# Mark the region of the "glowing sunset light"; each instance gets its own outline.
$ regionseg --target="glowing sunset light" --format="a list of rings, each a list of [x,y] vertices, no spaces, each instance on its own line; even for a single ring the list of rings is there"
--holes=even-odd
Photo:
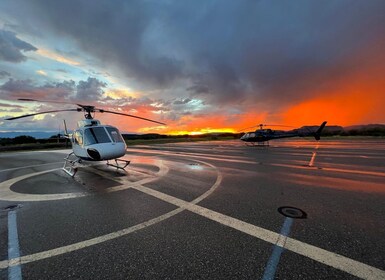
[[[67,58],[52,51],[45,49],[38,49],[37,52],[40,55],[47,58],[60,62],[71,65],[75,66],[79,66],[80,64],[80,62],[78,62],[69,58]]]
[[[329,120],[329,123],[345,126],[359,124],[381,122],[385,122],[385,94],[385,83],[381,79],[380,81],[367,72],[347,78],[343,81],[339,81],[335,83],[335,89],[320,93],[316,92],[313,96],[319,96],[314,98],[301,102],[292,106],[283,113],[283,122],[289,124],[298,126],[305,123],[316,124],[323,120]]]
[[[167,126],[156,126],[141,120],[114,115],[96,114],[103,123],[116,126],[123,132],[197,135],[206,133],[239,132],[245,128],[262,124],[286,125],[291,126],[318,125],[326,120],[328,124],[345,126],[357,124],[385,123],[385,18],[383,14],[385,1],[374,1],[369,5],[364,1],[330,1],[321,4],[311,1],[275,4],[270,1],[237,1],[225,0],[208,4],[204,1],[191,1],[172,6],[168,1],[140,1],[134,4],[126,1],[52,1],[48,4],[37,1],[18,0],[14,1],[0,1],[0,18],[7,19],[0,22],[0,47],[0,64],[0,124],[3,131],[56,130],[64,118],[73,126],[82,114],[60,113],[28,120],[2,121],[6,117],[59,109],[57,104],[30,104],[18,102],[17,98],[27,98],[93,105],[106,110],[117,111],[167,123]],[[72,11],[71,18],[64,11]]]
[[[165,134],[170,135],[200,135],[214,133],[235,133],[234,129],[230,128],[220,128],[214,129],[206,128],[204,129],[200,129],[198,132],[197,130],[193,131],[166,131]]]
[[[105,92],[105,94],[106,96],[115,100],[119,99],[132,98],[136,98],[140,96],[141,94],[137,92],[132,91],[125,89],[109,89],[109,90]]]
[[[47,76],[47,73],[45,71],[41,70],[37,70],[36,73],[43,76]]]

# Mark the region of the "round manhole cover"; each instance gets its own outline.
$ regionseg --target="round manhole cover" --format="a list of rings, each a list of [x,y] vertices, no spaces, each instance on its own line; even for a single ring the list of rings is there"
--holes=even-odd
[[[284,216],[296,219],[305,219],[307,218],[307,214],[302,210],[298,208],[288,206],[278,207],[278,212]]]

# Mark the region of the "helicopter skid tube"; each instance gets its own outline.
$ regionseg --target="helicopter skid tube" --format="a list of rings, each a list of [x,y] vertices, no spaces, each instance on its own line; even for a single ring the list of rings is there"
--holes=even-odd
[[[80,158],[76,158],[75,160],[71,160],[69,159],[71,155],[75,154],[74,153],[70,153],[65,159],[64,157],[64,164],[63,168],[62,168],[64,172],[65,172],[72,177],[74,177],[77,171],[77,169],[74,165],[80,162]]]
[[[245,142],[245,145],[251,147],[265,147],[269,146],[269,141],[264,141],[262,142]]]
[[[255,142],[245,142],[245,145],[250,147],[255,146]]]
[[[110,162],[107,159],[107,164],[108,166],[112,166],[118,168],[118,169],[122,169],[124,170],[130,163],[130,161],[121,159],[114,159],[115,163],[115,164],[108,163]],[[123,166],[119,165],[118,161],[121,162],[125,163],[124,164]]]

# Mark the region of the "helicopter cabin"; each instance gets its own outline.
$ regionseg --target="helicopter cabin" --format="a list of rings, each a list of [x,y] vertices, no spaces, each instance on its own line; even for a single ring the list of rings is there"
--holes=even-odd
[[[87,160],[104,160],[115,159],[124,155],[125,154],[126,146],[124,140],[116,127],[111,126],[107,125],[90,125],[75,130],[72,136],[73,150],[76,156],[82,159]]]
[[[116,127],[108,126],[97,126],[95,127],[90,127],[83,130],[76,130],[73,135],[73,142],[78,145],[85,146],[101,143],[110,143],[125,142]]]

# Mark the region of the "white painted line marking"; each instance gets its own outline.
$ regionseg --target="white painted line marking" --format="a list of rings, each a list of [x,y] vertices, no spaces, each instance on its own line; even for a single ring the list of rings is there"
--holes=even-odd
[[[218,174],[217,180],[210,190],[192,202],[188,202],[140,185],[131,186],[132,188],[177,206],[180,208],[163,215],[135,226],[131,227],[99,237],[58,248],[30,255],[20,257],[20,263],[23,264],[55,256],[63,254],[91,246],[126,235],[130,233],[144,228],[164,220],[186,209],[194,213],[257,238],[273,244],[280,244],[285,243],[284,248],[291,251],[324,264],[341,270],[358,277],[365,279],[385,279],[385,271],[379,269],[343,256],[314,246],[291,238],[286,238],[285,242],[280,241],[280,234],[242,221],[211,210],[194,204],[197,203],[210,194],[220,185],[222,178],[221,173],[213,166],[217,170]],[[17,262],[17,259],[12,259],[8,261],[0,261],[0,269],[9,267],[9,263]]]
[[[319,147],[319,143],[318,143],[315,148],[315,150],[312,155],[311,159],[308,165],[309,167],[313,167],[313,165],[315,160],[316,154],[317,156],[317,152],[316,149],[317,151]]]
[[[42,252],[24,256],[20,257],[20,263],[25,264],[36,261],[41,260],[71,252],[78,250],[98,244],[121,237],[155,224],[162,221],[167,219],[183,211],[184,210],[179,208],[172,211],[153,219],[147,221],[137,225],[114,232],[101,236],[69,245]],[[6,267],[6,263],[4,261],[0,263],[0,269]]]
[[[253,161],[244,160],[244,158],[237,157],[231,156],[232,157],[227,156],[215,155],[215,157],[210,157],[205,154],[196,153],[176,152],[162,151],[158,150],[154,151],[148,150],[141,150],[139,151],[134,149],[130,149],[134,152],[146,153],[147,154],[166,155],[184,157],[190,157],[194,158],[207,159],[216,161],[227,162],[241,163],[256,164],[256,163],[257,162]]]
[[[316,152],[313,152],[311,159],[308,165],[309,167],[313,167],[314,161],[317,154]]]
[[[353,275],[366,279],[385,279],[385,272],[379,269],[337,254],[314,246],[291,238],[287,238],[286,243],[284,247],[289,250],[324,264],[341,270]],[[270,243],[276,244],[280,238],[280,234],[239,220],[191,203],[179,199],[143,186],[133,188],[155,197],[168,202],[219,223],[250,235]]]
[[[287,238],[285,248],[291,251],[327,265],[343,271],[355,276],[359,277],[363,279],[371,279],[376,280],[381,279],[385,279],[385,271],[379,269],[368,265],[343,256],[302,242],[291,238]]]
[[[20,258],[19,244],[17,226],[17,220],[15,211],[9,211],[8,214],[8,257],[9,261],[8,274],[8,280],[18,280],[22,279],[21,271]]]
[[[12,259],[8,261],[0,261],[0,269],[6,268],[12,265],[16,262],[19,263],[24,264],[48,258],[71,252],[91,246],[110,240],[120,237],[155,224],[171,217],[185,210],[182,208],[178,208],[174,210],[158,217],[147,221],[137,225],[127,228],[108,234],[87,240],[66,246],[61,247],[46,251],[24,256],[16,259]],[[216,182],[212,185],[210,189],[197,198],[191,203],[198,203],[209,195],[218,188],[222,180],[222,176],[218,169],[213,165],[199,161],[200,163],[205,164],[213,168],[217,173],[217,178]],[[169,169],[163,166],[162,170],[167,170]]]
[[[16,177],[0,183],[0,200],[13,201],[44,201],[77,198],[86,196],[95,195],[95,193],[85,192],[68,193],[50,194],[36,194],[18,193],[11,190],[11,186],[16,183],[22,180],[39,175],[59,170],[62,168],[53,169],[37,172]],[[160,160],[155,160],[154,164],[159,167],[159,171],[153,174],[157,176],[148,177],[138,181],[134,182],[127,181],[126,177],[117,178],[113,179],[123,185],[107,188],[104,192],[114,192],[124,190],[132,187],[132,186],[144,184],[151,182],[158,179],[166,174],[169,170],[167,166]],[[94,172],[97,173],[96,169]]]
[[[385,173],[384,172],[366,171],[357,170],[345,169],[336,168],[322,167],[323,168],[319,170],[321,171],[327,171],[345,173],[356,174],[363,175],[367,175],[376,176],[385,177]],[[274,163],[270,164],[265,164],[267,165],[281,167],[293,168],[298,169],[309,169],[309,167],[308,166],[304,166],[285,164],[277,164]],[[313,169],[318,170],[316,167]]]
[[[22,169],[36,167],[48,165],[57,164],[59,163],[64,164],[64,162],[62,161],[58,162],[52,162],[43,164],[33,165],[18,167],[6,169],[0,170],[0,172],[12,171]]]

